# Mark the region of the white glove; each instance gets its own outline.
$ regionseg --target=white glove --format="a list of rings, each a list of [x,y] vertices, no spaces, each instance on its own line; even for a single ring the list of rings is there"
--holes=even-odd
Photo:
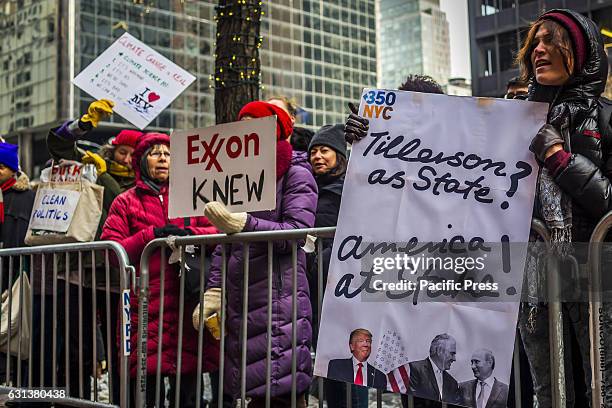
[[[211,223],[224,233],[229,234],[241,232],[244,228],[247,218],[247,212],[233,213],[229,212],[223,204],[219,202],[214,201],[206,204],[204,211],[204,213]]]

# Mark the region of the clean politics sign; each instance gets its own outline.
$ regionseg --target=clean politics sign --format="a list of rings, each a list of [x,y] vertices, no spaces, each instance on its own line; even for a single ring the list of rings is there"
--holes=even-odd
[[[531,139],[545,122],[548,105],[529,102],[367,89],[361,99],[360,115],[369,119],[369,136],[354,144],[347,173],[324,298],[315,367],[315,375],[466,406],[506,406],[516,324],[535,190],[538,166],[528,148]]]
[[[204,206],[211,201],[221,202],[231,211],[257,211],[274,209],[276,205],[276,116],[229,123],[206,128],[176,131],[171,135],[171,153],[169,211],[169,218],[200,216],[204,214]]]
[[[60,189],[40,189],[35,200],[29,228],[33,230],[44,230],[65,233],[69,228],[80,198],[81,193],[77,191],[64,190]]]

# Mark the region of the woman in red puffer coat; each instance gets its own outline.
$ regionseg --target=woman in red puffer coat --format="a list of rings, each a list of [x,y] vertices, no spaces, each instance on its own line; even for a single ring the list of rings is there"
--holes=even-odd
[[[133,154],[133,167],[136,178],[135,187],[119,195],[113,203],[106,221],[101,239],[119,242],[125,249],[132,264],[138,267],[143,249],[152,239],[170,236],[200,235],[217,233],[217,229],[204,217],[193,217],[187,227],[183,218],[168,219],[168,187],[170,160],[169,136],[161,133],[148,133],[141,137]],[[147,336],[147,406],[155,406],[155,379],[157,364],[158,333],[159,325],[163,323],[161,358],[161,375],[168,377],[172,388],[177,374],[177,358],[180,278],[178,265],[166,265],[164,283],[164,307],[163,322],[159,313],[161,301],[160,295],[161,285],[161,251],[156,251],[150,259],[149,268],[149,298]],[[183,328],[180,406],[195,406],[197,354],[197,334],[192,327],[190,313],[183,315]],[[130,365],[130,376],[135,379],[137,370],[137,319],[138,301],[136,294],[131,292],[132,325]],[[165,389],[162,382],[160,401],[163,405]],[[175,393],[171,391],[168,397],[173,402]],[[185,310],[192,310],[194,305],[185,305]],[[204,340],[205,344],[211,344],[210,338]],[[215,353],[211,351],[207,354],[211,355]]]

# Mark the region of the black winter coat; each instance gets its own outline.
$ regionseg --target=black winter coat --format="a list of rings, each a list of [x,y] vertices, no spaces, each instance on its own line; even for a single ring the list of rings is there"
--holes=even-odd
[[[317,209],[315,219],[315,227],[335,227],[337,224],[344,181],[344,175],[337,177],[323,176],[317,177],[318,193]],[[323,239],[321,254],[314,253],[308,254],[307,261],[307,275],[309,284],[311,303],[313,313],[314,331],[313,342],[316,346],[317,337],[318,317],[318,256],[322,257],[322,263],[323,291],[326,286],[333,243],[333,239]]]
[[[2,248],[10,248],[25,247],[24,241],[28,228],[35,197],[35,192],[31,190],[28,177],[24,173],[20,173],[17,178],[17,182],[8,190],[3,193],[4,215],[4,223],[0,225],[1,230]],[[3,261],[2,276],[2,291],[6,290],[9,284],[9,269],[10,263],[7,256]],[[20,262],[19,257],[13,257],[12,278],[12,283],[19,276]],[[22,257],[22,266],[24,270],[29,270],[29,257]]]
[[[35,197],[35,193],[30,189],[28,177],[25,174],[21,173],[18,178],[16,183],[10,189],[3,193],[5,220],[1,227],[2,231],[1,235],[2,239],[2,248],[13,248],[25,246],[24,241],[29,224]]]
[[[587,58],[580,72],[570,77],[567,83],[559,87],[543,86],[532,79],[529,100],[551,103],[547,121],[561,132],[570,145],[564,148],[572,153],[568,166],[558,173],[555,180],[561,189],[571,197],[573,206],[572,215],[573,220],[572,237],[573,242],[587,242],[593,229],[597,223],[612,207],[612,133],[600,131],[598,124],[598,112],[599,96],[604,92],[608,70],[608,62],[597,26],[590,20],[578,13],[568,10],[552,10],[567,15],[573,19],[583,28],[588,45]],[[536,214],[539,214],[539,202],[536,202]]]

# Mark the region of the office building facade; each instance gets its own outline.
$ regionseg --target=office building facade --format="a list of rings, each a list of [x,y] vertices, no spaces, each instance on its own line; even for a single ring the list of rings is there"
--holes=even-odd
[[[0,62],[4,69],[0,71],[0,134],[6,136],[8,141],[20,144],[25,169],[36,174],[48,156],[44,142],[48,129],[85,111],[92,100],[90,96],[71,85],[70,80],[89,64],[117,38],[127,31],[196,76],[196,81],[153,121],[147,129],[165,131],[214,125],[214,92],[211,76],[214,72],[215,2],[205,1],[147,0],[0,0],[0,33],[6,40],[0,46]],[[281,94],[295,99],[309,114],[305,116],[306,125],[315,128],[325,124],[343,122],[346,115],[346,104],[350,101],[358,101],[362,88],[376,85],[376,41],[375,0],[272,0],[264,4],[264,15],[261,27],[262,96]],[[102,143],[117,132],[120,127],[132,127],[118,115],[114,115],[90,136],[98,143]]]
[[[445,87],[445,93],[449,95],[458,96],[472,96],[471,81],[464,78],[456,77],[458,78],[449,78],[447,85]]]
[[[445,13],[440,10],[439,0],[379,0],[379,36],[378,47],[379,55],[378,66],[379,78],[378,83],[380,88],[397,88],[404,80],[408,74],[425,74],[431,76],[442,85],[446,84],[450,75],[450,53],[448,24]]]
[[[472,87],[473,95],[499,97],[504,95],[507,81],[518,74],[518,70],[515,66],[514,61],[516,54],[526,35],[529,24],[537,18],[543,11],[555,8],[566,8],[575,10],[591,18],[602,28],[612,29],[612,0],[468,0],[468,9],[470,38]],[[606,42],[610,42],[611,38],[605,38]]]
[[[304,121],[306,125],[316,129],[325,124],[344,123],[346,116],[348,102],[358,103],[363,87],[376,87],[376,33],[375,0],[275,0],[267,2],[266,13],[262,26],[263,45],[261,54],[262,72],[262,97],[266,98],[275,95],[286,95],[296,100],[308,113]]]

